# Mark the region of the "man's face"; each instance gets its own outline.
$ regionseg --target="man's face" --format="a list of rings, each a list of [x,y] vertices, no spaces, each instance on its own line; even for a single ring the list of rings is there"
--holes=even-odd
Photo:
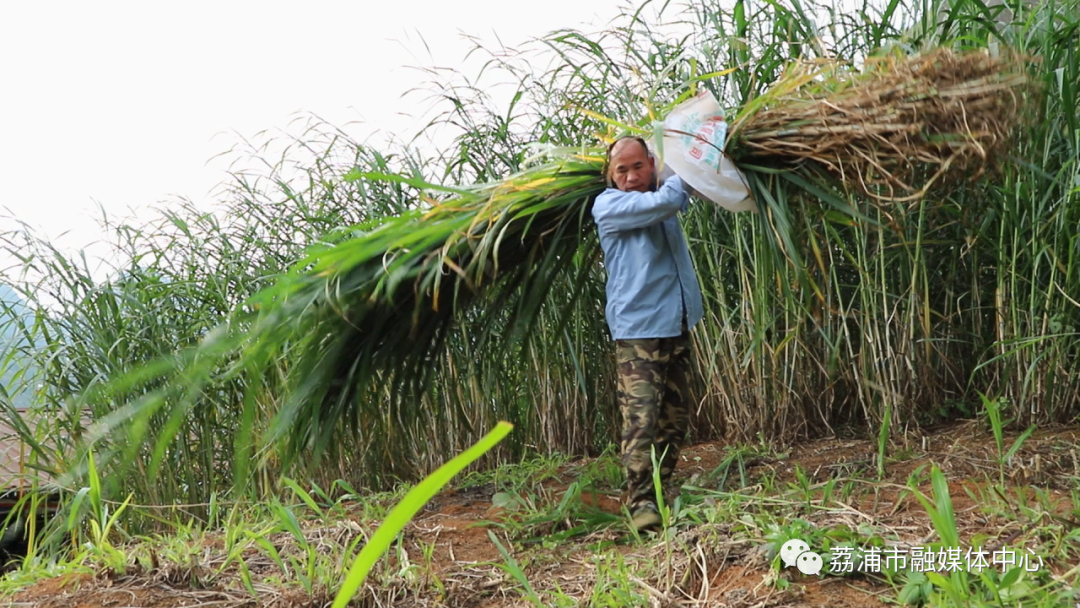
[[[650,191],[654,181],[655,169],[655,162],[648,154],[646,149],[639,141],[632,139],[627,139],[617,142],[611,153],[610,165],[611,179],[619,190],[626,192],[632,191],[645,192]]]

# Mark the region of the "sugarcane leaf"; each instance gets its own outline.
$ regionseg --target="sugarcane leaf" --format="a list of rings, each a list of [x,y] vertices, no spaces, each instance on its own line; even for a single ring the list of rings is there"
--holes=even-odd
[[[514,428],[509,422],[500,422],[495,428],[471,447],[449,461],[412,488],[391,511],[355,559],[333,603],[332,608],[344,608],[362,586],[370,570],[389,547],[393,540],[404,527],[427,502],[459,472],[498,444]]]
[[[432,183],[418,178],[389,173],[371,172],[351,172],[345,175],[346,181],[357,181],[363,179],[383,181],[394,183],[401,183],[409,185],[421,190],[432,190],[467,196],[472,194],[469,190],[459,189]]]
[[[818,200],[825,202],[841,213],[857,221],[874,226],[881,226],[878,222],[855,209],[847,202],[835,194],[809,181],[794,171],[784,171],[779,173],[782,178],[792,183],[799,189],[814,196]]]

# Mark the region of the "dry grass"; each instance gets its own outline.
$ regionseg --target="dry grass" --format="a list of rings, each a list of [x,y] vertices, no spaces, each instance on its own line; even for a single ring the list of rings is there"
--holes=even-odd
[[[742,487],[732,477],[729,487],[712,475],[731,452],[720,443],[692,446],[679,473],[705,485],[683,488],[687,507],[702,521],[679,516],[668,540],[652,536],[642,543],[632,542],[618,523],[548,544],[527,542],[538,530],[515,527],[513,522],[530,520],[532,513],[492,509],[493,483],[443,494],[408,527],[394,551],[378,567],[354,605],[376,607],[483,606],[505,608],[529,606],[517,581],[497,565],[505,562],[487,536],[491,529],[511,551],[546,606],[603,605],[621,599],[626,605],[759,607],[824,605],[872,608],[897,592],[884,578],[872,576],[805,577],[773,564],[768,544],[778,529],[801,530],[790,522],[802,521],[819,544],[826,538],[863,545],[875,538],[904,550],[936,541],[938,532],[909,489],[931,492],[924,466],[935,461],[947,475],[958,528],[964,546],[1031,548],[1046,558],[1047,579],[1063,589],[1075,580],[1073,543],[1060,536],[1075,528],[1070,490],[1077,471],[1075,445],[1080,431],[1076,427],[1041,430],[1018,450],[1013,467],[1028,473],[1011,475],[1005,487],[991,484],[994,443],[983,424],[971,420],[914,440],[908,455],[890,463],[882,480],[865,479],[833,465],[854,463],[873,451],[873,440],[830,438],[804,443],[781,452],[763,452],[745,461],[750,483]],[[125,547],[131,565],[122,573],[90,564],[64,576],[43,580],[11,597],[9,605],[30,608],[101,606],[256,608],[314,608],[328,605],[335,577],[356,540],[367,535],[372,526],[357,510],[322,519],[297,509],[302,536],[274,531],[230,559],[220,531],[194,539],[185,559],[149,541]],[[543,475],[521,487],[543,512],[554,510],[570,477],[581,478],[583,461],[550,477]],[[296,580],[311,552],[318,555],[319,579],[309,593]],[[240,559],[250,574],[254,597],[241,581]],[[800,491],[796,466],[805,472],[810,484]],[[848,497],[841,492],[844,483],[854,486]],[[824,490],[831,479],[837,483],[834,493]],[[562,530],[579,522],[559,522]],[[1034,469],[1042,454],[1042,471]],[[251,533],[262,526],[249,523]]]
[[[1024,58],[1008,52],[995,57],[985,51],[958,53],[946,47],[926,54],[910,56],[891,55],[869,58],[862,72],[852,72],[847,65],[834,61],[800,62],[792,65],[782,79],[765,95],[750,103],[732,127],[733,157],[742,162],[752,159],[780,159],[789,165],[815,160],[848,184],[880,200],[916,200],[945,175],[965,175],[968,180],[982,174],[1018,127],[1027,80]],[[929,178],[912,183],[926,166],[933,170]]]

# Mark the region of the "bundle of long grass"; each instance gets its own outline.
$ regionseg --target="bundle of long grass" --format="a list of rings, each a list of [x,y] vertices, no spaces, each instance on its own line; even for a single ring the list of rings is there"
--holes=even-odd
[[[911,56],[890,55],[870,58],[859,73],[837,62],[800,62],[792,65],[787,74],[769,92],[746,105],[732,126],[729,152],[737,162],[766,158],[789,164],[818,163],[849,187],[878,198],[915,200],[947,174],[969,180],[981,174],[1017,127],[1027,77],[1023,60],[1011,54],[992,56],[985,51],[962,53],[942,48],[927,54]]]
[[[262,376],[271,365],[283,370],[284,386],[271,387],[282,408],[277,428],[293,452],[330,447],[337,428],[364,428],[357,400],[388,396],[399,402],[419,397],[436,355],[454,321],[466,321],[479,341],[495,337],[501,340],[529,323],[552,285],[552,278],[578,258],[596,255],[596,243],[589,213],[592,199],[605,188],[602,149],[551,149],[539,162],[499,183],[449,189],[386,174],[356,174],[348,179],[405,181],[436,196],[411,212],[349,229],[329,238],[329,244],[314,250],[275,285],[254,298],[257,311],[240,334],[207,342],[214,356],[188,358],[183,380],[203,376],[225,356],[239,358],[247,373]],[[1025,82],[1019,64],[981,54],[959,55],[943,50],[922,57],[874,59],[863,73],[849,73],[837,65],[799,64],[769,94],[749,102],[733,123],[730,153],[736,162],[766,159],[791,165],[820,164],[848,183],[872,192],[879,183],[915,194],[926,188],[904,180],[922,166],[936,167],[935,179],[948,168],[959,169],[988,157],[994,147],[1007,140],[1019,106],[1015,88]],[[251,386],[267,386],[260,377]],[[588,268],[593,256],[577,267]],[[198,390],[185,391],[193,399]]]
[[[600,177],[603,157],[555,147],[543,153],[546,160],[498,183],[449,188],[387,174],[351,174],[346,179],[403,181],[435,195],[417,209],[331,234],[274,284],[250,300],[256,312],[239,333],[212,333],[202,348],[212,355],[185,358],[184,381],[208,377],[222,355],[238,354],[241,365],[257,375],[287,359],[285,386],[268,387],[282,403],[276,431],[287,440],[290,455],[308,447],[321,451],[331,446],[338,424],[356,430],[365,427],[355,402],[388,391],[397,402],[418,399],[434,366],[433,359],[459,311],[469,310],[474,339],[481,345],[491,339],[506,341],[533,320],[556,276],[580,255],[589,255],[597,247],[595,239],[581,237],[591,221],[586,204],[606,186]],[[483,294],[483,307],[470,307]],[[195,398],[199,391],[188,388],[188,398]],[[257,377],[251,385],[265,386]]]

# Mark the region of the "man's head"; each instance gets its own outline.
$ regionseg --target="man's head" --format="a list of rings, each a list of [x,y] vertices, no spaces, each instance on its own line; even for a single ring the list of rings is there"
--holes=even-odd
[[[648,150],[646,143],[641,137],[628,136],[616,140],[608,150],[607,176],[608,182],[618,189],[625,192],[633,191],[646,192],[653,190],[656,184],[655,162]]]

